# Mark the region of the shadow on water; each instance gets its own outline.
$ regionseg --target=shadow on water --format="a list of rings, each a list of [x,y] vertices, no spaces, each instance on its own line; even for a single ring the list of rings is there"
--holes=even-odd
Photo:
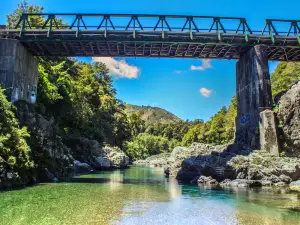
[[[139,184],[143,184],[143,185],[147,184],[151,185],[163,185],[167,182],[163,180],[143,179],[145,180],[129,179],[121,179],[121,180],[106,178],[89,178],[75,177],[69,179],[68,182],[73,183],[113,183],[132,184],[138,185]]]

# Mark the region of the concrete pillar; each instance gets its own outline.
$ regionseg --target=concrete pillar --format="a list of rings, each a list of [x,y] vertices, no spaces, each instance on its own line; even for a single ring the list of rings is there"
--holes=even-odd
[[[237,63],[236,68],[236,86],[237,108],[238,113],[236,119],[236,143],[246,144],[253,149],[260,149],[260,129],[259,131],[260,112],[261,112],[267,109],[272,109],[272,99],[270,79],[268,64],[268,56],[265,45],[258,45],[253,47],[248,51],[241,55],[240,59]]]
[[[8,99],[14,102],[18,100],[24,100],[30,103],[35,103],[37,95],[38,69],[38,62],[22,45],[18,40],[4,39],[0,39],[0,83],[5,92],[8,97]]]
[[[274,113],[272,110],[266,110],[261,112],[260,113],[260,121],[259,125],[260,133],[260,148],[266,150],[272,154],[272,155],[279,156],[279,149],[278,144],[277,131]]]

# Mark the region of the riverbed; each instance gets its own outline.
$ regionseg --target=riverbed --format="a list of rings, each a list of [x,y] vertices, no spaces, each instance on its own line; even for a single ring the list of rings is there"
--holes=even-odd
[[[41,225],[50,224],[139,224],[159,225],[168,224],[176,225],[181,224],[264,224],[290,224],[300,224],[300,194],[290,193],[283,189],[223,189],[180,184],[175,179],[165,178],[162,168],[154,168],[134,166],[128,169],[102,172],[74,177],[67,182],[41,184],[23,189],[4,192],[0,192],[0,224],[6,225],[15,224],[36,224]]]

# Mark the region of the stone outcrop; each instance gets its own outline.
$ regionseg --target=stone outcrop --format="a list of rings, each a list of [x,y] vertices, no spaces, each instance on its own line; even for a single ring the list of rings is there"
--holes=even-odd
[[[300,178],[300,158],[284,157],[275,156],[264,150],[259,150],[253,151],[250,149],[243,149],[240,145],[233,144],[221,147],[211,147],[207,145],[199,143],[194,143],[188,148],[176,147],[171,154],[167,167],[165,169],[165,173],[170,176],[176,177],[179,181],[190,183],[197,183],[206,184],[221,182],[220,185],[226,186],[247,187],[273,185],[279,186],[287,184]]]
[[[287,155],[294,156],[300,156],[300,81],[294,85],[280,98],[279,102],[279,106],[278,117],[279,123],[282,129],[284,145],[284,149]]]
[[[214,179],[210,176],[208,177],[204,176],[200,176],[197,181],[198,185],[204,184],[207,185],[217,185],[218,183],[216,179]]]
[[[77,174],[84,173],[88,173],[93,172],[93,170],[91,166],[89,164],[81,162],[77,160],[74,161],[74,165],[75,173]]]
[[[38,181],[53,181],[53,176],[57,179],[62,179],[72,174],[71,166],[75,159],[74,158],[71,149],[66,146],[63,142],[61,137],[56,133],[55,125],[55,121],[52,117],[46,118],[40,114],[36,112],[34,106],[23,102],[18,102],[16,105],[18,109],[17,112],[17,117],[19,120],[21,126],[26,126],[31,135],[27,142],[31,148],[31,156],[35,163],[36,161],[36,166],[31,176],[36,177]]]
[[[110,162],[112,168],[124,168],[128,167],[129,163],[129,157],[122,151],[118,148],[114,148],[104,147],[103,150],[104,154]]]
[[[233,170],[236,174],[236,178],[240,179],[255,180],[267,180],[273,183],[283,182],[288,183],[292,181],[300,178],[300,158],[282,157],[275,157],[269,153],[263,150],[257,150],[252,153],[248,156],[237,156],[232,158],[226,165]]]
[[[210,146],[206,144],[198,143],[193,143],[189,148],[181,147],[175,147],[173,151],[172,151],[169,159],[167,163],[167,167],[166,171],[168,171],[169,175],[175,177],[181,177],[185,179],[191,180],[193,178],[197,175],[192,169],[192,167],[189,167],[189,163],[188,162],[184,162],[185,160],[189,160],[190,157],[197,156],[206,155],[210,153],[210,149],[209,151]],[[182,165],[184,165],[188,167],[185,171],[187,171],[186,172],[183,177],[182,175],[177,173],[181,172]]]
[[[95,170],[103,170],[117,168],[123,168],[129,165],[129,158],[118,148],[103,147],[99,142],[81,136],[67,135],[63,138],[57,133],[55,120],[51,117],[47,118],[36,111],[35,106],[20,101],[16,103],[17,109],[17,118],[19,119],[21,126],[26,126],[31,135],[28,142],[31,148],[31,155],[34,162],[36,162],[36,166],[32,172],[28,176],[37,181],[41,181],[43,182],[63,180],[75,174],[91,172]],[[14,177],[14,173],[12,171],[12,177]]]
[[[111,163],[109,159],[105,157],[103,157],[99,156],[101,157],[95,157],[94,160],[93,167],[97,170],[102,170],[109,169],[107,170],[111,169]]]

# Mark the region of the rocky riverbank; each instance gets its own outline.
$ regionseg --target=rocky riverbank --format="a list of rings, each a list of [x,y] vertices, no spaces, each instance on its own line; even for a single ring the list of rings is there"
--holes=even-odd
[[[207,144],[199,143],[194,143],[189,147],[177,147],[172,151],[170,155],[162,154],[150,157],[145,160],[135,162],[135,164],[146,164],[156,166],[160,166],[165,168],[165,175],[174,177],[181,182],[203,185],[219,185],[225,187],[237,187],[241,188],[259,186],[284,186],[291,185],[290,189],[294,191],[299,190],[300,168],[300,158],[294,157],[276,157],[263,150],[253,150],[234,144],[218,146],[211,146]]]
[[[118,169],[128,168],[129,164],[129,157],[123,152],[119,149],[115,148],[106,147],[99,150],[99,154],[96,155],[91,158],[93,159],[89,161],[89,165],[88,163],[77,161],[76,159],[72,165],[70,165],[74,174],[83,173],[87,173],[95,171]]]
[[[16,170],[3,168],[0,166],[0,189],[5,189],[21,187],[39,182],[54,182],[64,180],[76,174],[92,172],[98,170],[109,170],[119,168],[126,168],[129,164],[129,157],[117,147],[103,147],[98,141],[87,138],[77,133],[72,133],[62,136],[58,130],[56,121],[52,116],[47,117],[37,112],[36,107],[24,102],[18,102],[16,105],[17,108],[16,115],[22,127],[26,126],[31,136],[27,140],[31,148],[31,157],[35,163],[31,169],[24,171],[20,174]]]
[[[263,150],[253,150],[242,145],[238,144],[233,144],[213,147],[206,144],[198,143],[193,143],[189,148],[181,147],[175,147],[166,163],[165,170],[166,175],[175,177],[182,182],[197,183],[201,185],[219,185],[225,187],[231,186],[236,187],[271,186],[283,186],[290,185],[290,190],[296,191],[300,191],[300,157],[299,159],[300,151],[300,124],[299,120],[300,112],[300,81],[284,93],[281,93],[276,103],[278,106],[277,114],[279,136],[281,147],[281,157],[276,157]]]
[[[62,136],[57,130],[57,125],[53,117],[46,117],[37,112],[34,106],[19,101],[16,105],[18,109],[16,113],[18,119],[22,127],[26,126],[31,136],[27,140],[31,148],[31,157],[35,163],[33,167],[27,170],[19,171],[12,169],[8,169],[0,165],[0,189],[6,189],[23,187],[29,185],[39,182],[55,182],[64,180],[76,174],[92,172],[98,170],[109,170],[117,168],[126,168],[129,164],[129,159],[127,155],[117,147],[103,147],[98,141],[84,137],[79,134],[70,134]],[[1,165],[1,156],[0,163]]]

